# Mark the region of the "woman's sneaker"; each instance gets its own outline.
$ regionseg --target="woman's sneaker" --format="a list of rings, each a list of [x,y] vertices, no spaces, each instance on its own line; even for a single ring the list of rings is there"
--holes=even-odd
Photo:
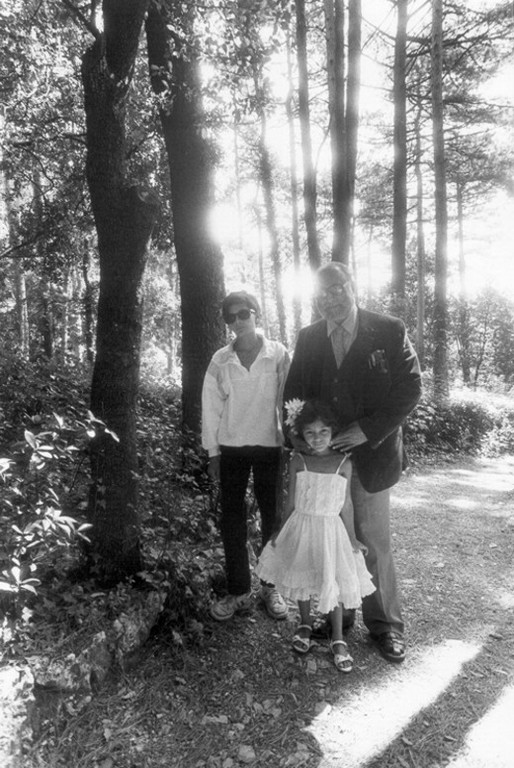
[[[260,597],[264,604],[269,615],[276,620],[286,619],[288,612],[288,608],[284,599],[274,587],[263,585],[260,592]]]
[[[239,595],[227,595],[217,601],[212,603],[209,609],[210,616],[217,621],[225,621],[230,619],[238,612],[248,611],[252,605],[252,597],[250,592]]]

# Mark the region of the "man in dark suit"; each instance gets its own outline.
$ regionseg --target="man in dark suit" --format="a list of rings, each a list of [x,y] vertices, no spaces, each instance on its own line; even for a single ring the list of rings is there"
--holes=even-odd
[[[351,452],[353,467],[351,489],[357,537],[367,548],[366,562],[377,591],[363,600],[363,620],[382,655],[390,661],[401,662],[405,657],[404,628],[391,549],[389,503],[390,488],[398,481],[405,462],[401,425],[418,402],[421,392],[420,368],[415,352],[407,336],[404,324],[400,319],[360,309],[356,304],[353,282],[348,268],[337,262],[332,262],[317,271],[316,301],[322,319],[300,331],[285,387],[284,400],[318,398],[330,404],[338,417],[340,430],[331,443],[336,450]]]

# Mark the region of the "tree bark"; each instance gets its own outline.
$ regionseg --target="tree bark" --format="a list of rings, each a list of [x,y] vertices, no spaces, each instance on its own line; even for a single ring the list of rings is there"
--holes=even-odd
[[[446,398],[449,392],[448,363],[447,359],[448,329],[447,284],[447,251],[448,229],[447,198],[445,160],[444,121],[442,83],[443,61],[443,15],[442,0],[433,0],[431,63],[432,87],[432,113],[434,160],[435,212],[435,284],[434,307],[434,357],[433,368],[435,397],[440,400]]]
[[[471,333],[466,284],[466,270],[464,248],[463,181],[458,177],[456,183],[457,209],[458,237],[459,263],[459,291],[458,324],[457,336],[459,357],[464,384],[469,384],[471,380],[471,356],[470,352],[471,338]]]
[[[291,42],[288,34],[287,45],[287,67],[289,88],[285,104],[288,124],[290,169],[291,213],[291,228],[294,272],[295,278],[293,298],[293,313],[295,338],[301,327],[301,305],[299,279],[301,271],[300,250],[299,215],[298,198],[298,175],[296,157],[296,143],[294,97],[294,92],[291,55]]]
[[[64,266],[64,271],[62,293],[61,301],[62,305],[61,314],[61,330],[60,353],[62,363],[66,365],[66,360],[68,355],[69,337],[70,309],[71,266],[68,262]]]
[[[25,274],[21,257],[14,257],[13,262],[13,281],[15,289],[16,311],[16,322],[18,337],[17,350],[23,360],[29,360],[29,347],[30,337]],[[8,235],[10,247],[15,244],[16,236],[15,215],[13,211],[6,166],[3,160],[3,150],[0,145],[0,175],[2,179],[1,185],[5,210],[5,224]],[[2,130],[3,117],[0,109],[0,134]]]
[[[327,68],[329,92],[330,131],[332,163],[333,231],[332,260],[350,264],[350,256],[353,233],[353,219],[359,116],[360,66],[361,44],[361,25],[362,17],[360,0],[350,0],[348,7],[348,48],[347,65],[345,61],[345,36],[346,30],[343,0],[325,0],[324,6],[325,10],[327,45]]]
[[[333,226],[332,259],[338,261],[342,260],[342,246],[344,239],[344,210],[345,186],[347,175],[346,159],[345,88],[345,55],[344,51],[345,27],[344,5],[343,0],[325,0],[324,4],[327,58],[327,74],[329,101],[329,129],[332,165],[332,196]]]
[[[54,353],[54,316],[53,297],[52,274],[53,270],[51,261],[47,254],[44,239],[40,236],[36,241],[36,252],[41,264],[41,278],[39,287],[40,303],[38,314],[38,326],[41,336],[43,353],[47,360],[52,360]],[[43,202],[42,204],[43,190],[39,165],[34,160],[32,171],[32,198],[38,231],[44,231]]]
[[[282,269],[280,257],[279,240],[276,220],[274,196],[272,170],[270,157],[266,142],[266,117],[263,109],[260,109],[261,133],[259,144],[259,174],[263,191],[265,214],[266,228],[270,242],[270,254],[274,277],[277,314],[280,338],[283,344],[287,344],[286,317],[282,286]],[[262,102],[262,95],[257,100]]]
[[[90,259],[90,244],[87,237],[84,242],[84,248],[82,258],[82,274],[84,285],[84,291],[82,303],[83,307],[83,315],[84,339],[86,350],[86,360],[88,365],[92,366],[94,362],[94,307],[93,288],[89,279]]]
[[[306,227],[309,263],[313,271],[321,265],[321,257],[317,229],[317,192],[316,173],[312,153],[312,142],[310,122],[309,91],[307,56],[307,33],[305,9],[305,0],[295,0],[297,57],[299,80],[298,100],[303,164],[303,186],[304,218]]]
[[[360,82],[361,40],[362,13],[361,0],[349,0],[348,31],[348,74],[346,96],[345,132],[346,136],[346,178],[344,186],[344,193],[342,214],[343,226],[341,249],[341,259],[345,264],[350,264],[350,255],[353,236],[355,185],[358,144]]]
[[[154,91],[159,97],[159,111],[170,170],[174,242],[180,279],[182,330],[182,407],[184,427],[196,434],[200,431],[201,409],[201,393],[204,375],[212,355],[225,341],[225,330],[220,310],[224,292],[222,253],[209,231],[208,217],[214,202],[213,178],[214,162],[213,150],[203,135],[205,124],[201,96],[198,55],[187,40],[174,32],[174,19],[170,7],[158,2],[151,2],[146,25],[151,82]],[[193,15],[184,21],[192,33]],[[180,14],[180,5],[175,12]]]
[[[86,52],[82,63],[87,135],[87,154],[86,171],[97,232],[100,264],[100,286],[97,321],[96,352],[91,391],[91,410],[117,437],[117,441],[102,427],[91,448],[92,483],[88,516],[92,524],[91,555],[104,581],[113,582],[139,571],[142,565],[139,543],[138,491],[138,470],[135,416],[139,377],[141,328],[142,324],[141,283],[146,259],[146,249],[156,216],[156,205],[136,187],[128,185],[125,165],[126,149],[125,122],[128,92],[136,56],[140,32],[148,4],[147,0],[103,0],[104,30]]]
[[[421,108],[417,113],[414,126],[416,146],[415,163],[416,191],[416,241],[417,263],[417,315],[416,348],[421,368],[424,369],[425,351],[424,337],[425,321],[425,284],[426,260],[424,226],[423,185],[423,179],[421,167],[421,157],[422,153],[420,128]]]
[[[407,144],[406,121],[406,52],[408,9],[408,0],[397,0],[397,25],[395,43],[395,53],[393,83],[394,123],[393,200],[392,265],[392,273],[391,296],[393,313],[403,314],[405,307],[405,279],[406,257],[407,217]]]
[[[20,258],[14,258],[14,277],[16,304],[16,312],[18,332],[19,354],[23,360],[28,360],[30,353],[30,335],[28,315],[28,308],[25,273],[22,262]]]

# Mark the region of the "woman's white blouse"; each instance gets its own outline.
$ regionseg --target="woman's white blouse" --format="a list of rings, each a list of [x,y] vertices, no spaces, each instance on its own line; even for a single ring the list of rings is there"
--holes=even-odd
[[[283,436],[281,422],[281,410],[283,390],[290,362],[288,353],[282,343],[263,338],[263,343],[258,355],[248,371],[241,363],[231,343],[216,352],[212,358],[205,376],[202,394],[202,444],[211,456],[219,455],[221,445],[234,447],[253,446],[277,447],[283,444]]]

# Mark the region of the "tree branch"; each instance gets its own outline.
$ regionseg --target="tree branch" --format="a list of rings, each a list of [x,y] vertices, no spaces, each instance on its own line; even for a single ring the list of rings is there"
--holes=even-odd
[[[97,27],[85,16],[79,8],[77,8],[71,0],[61,0],[63,4],[70,12],[74,20],[80,27],[80,24],[84,25],[86,28],[93,36],[97,40],[101,40],[101,34]]]

